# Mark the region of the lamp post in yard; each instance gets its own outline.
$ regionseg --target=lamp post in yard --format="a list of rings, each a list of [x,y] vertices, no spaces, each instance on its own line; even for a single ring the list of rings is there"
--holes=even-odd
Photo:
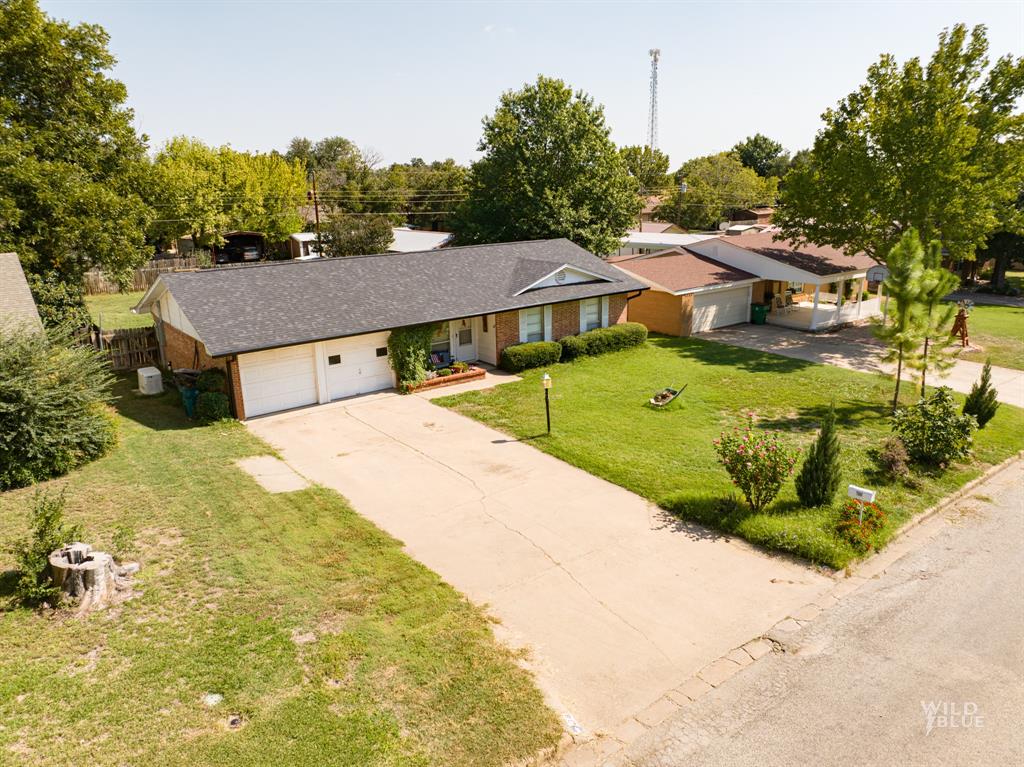
[[[546,421],[547,427],[547,433],[551,434],[551,424],[550,409],[549,394],[552,384],[552,380],[549,374],[545,372],[542,377],[542,382],[545,398]]]

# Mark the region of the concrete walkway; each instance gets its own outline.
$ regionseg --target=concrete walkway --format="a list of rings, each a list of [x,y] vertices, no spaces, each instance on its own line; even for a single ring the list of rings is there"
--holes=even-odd
[[[895,367],[882,362],[881,357],[884,349],[871,335],[868,327],[850,327],[834,333],[811,333],[768,325],[745,324],[723,328],[698,335],[697,337],[725,344],[749,348],[822,364],[828,364],[864,372],[879,372],[894,376]],[[1024,371],[992,366],[992,380],[1000,401],[1024,408]],[[979,378],[983,367],[980,363],[958,360],[944,378],[932,378],[931,383],[946,386],[958,392],[967,393]],[[904,380],[911,380],[911,373],[904,373]]]
[[[758,635],[835,584],[827,575],[700,528],[675,522],[643,499],[476,422],[434,405],[424,397],[378,394],[248,421],[248,428],[274,446],[288,464],[305,477],[343,493],[360,513],[405,543],[408,552],[478,604],[484,604],[497,619],[496,634],[510,645],[529,648],[528,664],[549,701],[577,737],[619,732],[631,717],[717,659]]]

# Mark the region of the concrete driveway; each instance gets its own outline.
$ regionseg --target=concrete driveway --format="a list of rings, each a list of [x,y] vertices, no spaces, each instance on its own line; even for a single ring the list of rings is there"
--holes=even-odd
[[[499,619],[498,637],[516,647],[530,647],[529,665],[552,706],[564,717],[570,730],[577,721],[584,735],[608,732],[719,657],[755,637],[826,590],[832,580],[806,567],[758,552],[746,544],[672,521],[643,499],[418,396],[399,396],[388,392],[248,421],[248,428],[277,448],[286,462],[305,477],[343,493],[360,513],[403,542],[409,553]]]
[[[868,326],[854,326],[831,333],[810,333],[777,326],[744,324],[719,329],[698,335],[697,337],[725,344],[749,348],[816,363],[833,365],[863,372],[894,374],[895,366],[883,363],[881,359],[884,348],[873,336]],[[992,366],[992,380],[999,401],[1024,408],[1024,371]],[[958,359],[945,377],[930,376],[930,385],[946,385],[955,391],[967,393],[981,375],[983,364]],[[907,371],[903,376],[905,380],[912,380],[913,374]]]

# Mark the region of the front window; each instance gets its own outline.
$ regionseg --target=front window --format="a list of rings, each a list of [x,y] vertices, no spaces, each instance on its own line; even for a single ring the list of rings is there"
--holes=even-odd
[[[536,307],[529,309],[523,310],[525,318],[525,341],[529,342],[544,341],[544,326],[543,307]]]
[[[587,331],[601,327],[601,303],[600,298],[592,298],[580,301],[581,323],[582,330]]]

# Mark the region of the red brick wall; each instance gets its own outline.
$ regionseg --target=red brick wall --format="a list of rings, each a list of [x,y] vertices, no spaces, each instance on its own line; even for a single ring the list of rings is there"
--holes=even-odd
[[[579,334],[580,325],[580,307],[578,301],[571,301],[552,305],[552,340],[558,340],[566,336]]]
[[[625,294],[617,294],[609,297],[609,317],[608,321],[609,325],[620,324],[627,321],[628,317],[628,302]]]
[[[231,357],[230,361],[223,358],[213,358],[209,356],[203,343],[179,329],[163,322],[164,346],[164,355],[171,369],[190,368],[200,369],[219,368],[229,376],[228,391],[232,409],[236,418],[245,419],[244,404],[238,366],[236,357]]]

